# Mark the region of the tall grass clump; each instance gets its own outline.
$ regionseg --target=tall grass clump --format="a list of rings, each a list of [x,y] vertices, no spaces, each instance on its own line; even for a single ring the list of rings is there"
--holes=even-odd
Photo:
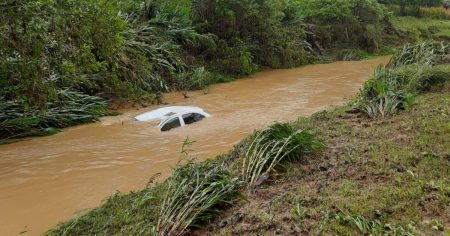
[[[44,108],[28,107],[24,100],[7,101],[0,98],[0,141],[4,142],[11,139],[29,136],[41,136],[56,133],[57,129],[88,122],[95,121],[100,117],[108,113],[108,106],[107,101],[98,97],[88,95],[73,91],[68,90],[59,90],[57,93],[58,100],[46,103]]]
[[[407,44],[393,56],[389,63],[385,67],[381,66],[376,69],[372,77],[366,82],[361,90],[358,102],[358,106],[360,110],[371,118],[384,117],[391,115],[402,109],[406,109],[413,105],[414,101],[414,96],[419,93],[427,91],[438,85],[446,83],[450,77],[450,65],[446,63],[448,61],[450,49],[447,43],[442,42],[440,43],[422,43],[414,45]]]
[[[322,144],[316,139],[314,135],[305,130],[295,130],[290,124],[284,123],[285,124],[276,123],[270,127],[261,131],[256,132],[251,139],[251,140],[246,152],[243,157],[242,164],[242,180],[249,186],[254,186],[263,180],[263,176],[267,176],[270,171],[284,161],[298,159],[302,154],[322,148]]]
[[[424,43],[412,44],[405,44],[402,49],[397,52],[391,59],[386,67],[389,69],[394,69],[402,65],[432,66],[443,62],[449,56],[450,50],[448,43],[444,42],[437,43],[435,42],[422,42]]]
[[[372,118],[381,116],[382,118],[395,113],[399,109],[409,106],[412,102],[412,95],[407,92],[395,78],[393,78],[391,71],[385,68],[380,66],[375,71],[373,76],[365,84],[361,92],[361,107],[362,111]]]
[[[217,211],[217,206],[223,204],[230,203],[238,193],[239,189],[239,185],[236,178],[235,180],[225,165],[212,161],[195,164],[197,163],[190,162],[185,165],[178,166],[174,171],[173,176],[166,181],[167,187],[165,191],[165,196],[161,206],[157,226],[158,235],[181,235],[187,232],[188,228],[194,226],[198,223],[208,221]]]

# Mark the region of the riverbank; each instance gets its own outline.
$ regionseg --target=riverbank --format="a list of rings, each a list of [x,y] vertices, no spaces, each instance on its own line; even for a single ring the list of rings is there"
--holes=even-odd
[[[99,122],[67,128],[61,133],[47,137],[33,138],[10,144],[0,146],[0,214],[0,221],[4,226],[0,228],[0,235],[13,235],[26,230],[28,235],[39,235],[53,227],[59,222],[75,218],[100,205],[104,199],[118,192],[126,193],[144,188],[149,178],[156,173],[162,173],[161,180],[171,176],[171,168],[179,161],[181,147],[186,137],[195,142],[191,147],[191,154],[201,160],[205,160],[227,152],[256,129],[261,129],[270,125],[275,121],[286,122],[297,116],[309,116],[316,112],[335,106],[343,104],[355,95],[376,67],[389,61],[389,57],[379,57],[370,60],[311,65],[290,69],[269,70],[233,82],[212,85],[207,94],[203,91],[190,91],[188,100],[177,92],[164,95],[166,105],[153,105],[145,108],[122,110],[123,115],[101,118]],[[167,105],[195,105],[202,107],[213,116],[200,122],[183,128],[161,133],[157,128],[147,123],[131,122],[132,118],[137,115]]]
[[[49,233],[57,235],[64,231],[79,235],[90,234],[113,234],[122,232],[150,234],[184,234],[207,222],[205,230],[213,233],[238,234],[284,233],[377,234],[391,233],[408,234],[441,234],[449,225],[449,179],[450,167],[448,157],[449,149],[448,108],[450,67],[445,64],[448,60],[448,46],[420,44],[406,47],[397,54],[388,66],[378,68],[372,77],[365,85],[353,106],[341,107],[329,112],[318,113],[309,118],[303,118],[291,123],[275,124],[248,137],[227,154],[212,160],[195,164],[189,161],[179,165],[173,170],[173,176],[161,184],[152,183],[143,191],[112,197],[102,206],[81,217],[63,224]],[[182,146],[188,160],[189,141]],[[214,220],[221,211],[225,211],[221,220]]]
[[[329,148],[324,153],[306,156],[302,161],[286,167],[284,172],[275,175],[265,185],[246,194],[246,199],[223,213],[221,217],[209,224],[205,230],[195,231],[197,235],[259,235],[271,232],[283,235],[322,235],[353,235],[395,232],[399,235],[442,235],[444,231],[450,234],[450,138],[449,115],[450,91],[448,87],[442,91],[429,93],[417,98],[414,108],[395,116],[380,120],[370,120],[359,115],[346,113],[352,107],[344,107],[315,114],[311,119],[300,119],[294,123],[296,127],[310,126]]]

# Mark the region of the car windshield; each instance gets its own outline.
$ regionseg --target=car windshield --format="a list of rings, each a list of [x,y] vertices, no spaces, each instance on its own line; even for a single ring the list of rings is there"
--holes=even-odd
[[[173,118],[168,121],[161,127],[161,131],[166,131],[171,130],[171,129],[180,127],[181,125],[180,121],[178,117],[175,117]]]
[[[186,125],[194,123],[203,119],[204,118],[206,117],[202,115],[197,113],[187,113],[189,114],[185,114],[181,117],[183,117],[184,122]]]

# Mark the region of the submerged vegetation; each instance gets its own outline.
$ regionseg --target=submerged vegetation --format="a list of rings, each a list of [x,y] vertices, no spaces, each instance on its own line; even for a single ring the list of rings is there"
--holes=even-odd
[[[46,129],[56,129],[64,126],[54,126],[52,121],[59,118],[46,110],[55,109],[54,104],[64,104],[66,97],[57,95],[62,91],[69,90],[84,96],[99,97],[108,102],[134,101],[140,104],[157,102],[160,94],[172,89],[183,90],[202,89],[213,83],[229,81],[237,77],[248,75],[265,68],[286,68],[326,60],[342,59],[349,60],[364,58],[370,54],[386,53],[402,34],[411,34],[407,41],[413,41],[428,37],[427,33],[417,33],[415,28],[401,26],[387,7],[374,0],[312,0],[252,1],[230,0],[221,1],[193,0],[172,1],[168,0],[117,0],[107,1],[82,0],[78,1],[6,0],[0,4],[0,96],[5,102],[17,104],[14,108],[22,122],[12,122],[8,116],[1,122],[16,133],[2,132],[0,139],[10,139],[32,135],[44,135],[50,133]],[[46,113],[32,132],[22,132],[21,123],[32,123],[36,113]],[[94,119],[75,119],[65,123],[76,124],[93,120],[98,117],[98,111],[90,109],[83,109],[83,114],[90,114]],[[444,25],[435,37],[444,37],[447,32]],[[97,99],[93,99],[91,106],[95,106]],[[428,3],[417,2],[418,7]],[[1,109],[9,109],[8,105]]]
[[[356,114],[350,105],[337,108],[333,111],[317,113],[310,118],[302,118],[290,123],[277,123],[264,130],[256,131],[227,154],[205,162],[194,163],[183,148],[182,154],[189,159],[186,163],[181,163],[173,170],[172,177],[159,184],[149,184],[147,188],[139,192],[113,196],[101,206],[76,219],[61,224],[46,234],[51,235],[108,235],[121,233],[159,235],[181,235],[201,227],[215,234],[260,234],[265,232],[346,235],[363,234],[386,235],[408,235],[440,233],[448,228],[450,220],[448,213],[450,200],[450,169],[448,157],[450,150],[448,125],[450,76],[448,65],[448,47],[445,43],[407,45],[395,55],[387,66],[378,68],[373,77],[366,83],[356,102],[363,107],[376,105],[383,108],[378,111],[361,108]],[[223,211],[230,211],[222,219],[215,217]],[[409,101],[408,93],[416,98]],[[393,99],[396,103],[385,104]]]

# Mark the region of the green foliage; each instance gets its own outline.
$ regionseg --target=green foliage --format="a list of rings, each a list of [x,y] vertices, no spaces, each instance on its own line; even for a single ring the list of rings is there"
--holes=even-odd
[[[93,1],[89,0],[62,2],[30,0],[24,1],[15,1],[9,0],[2,4],[2,13],[0,17],[0,30],[3,36],[0,40],[1,69],[0,80],[1,85],[10,88],[0,90],[1,95],[8,99],[25,99],[31,104],[36,104],[40,105],[55,97],[58,85],[65,82],[65,77],[82,76],[95,79],[102,78],[95,83],[103,83],[108,81],[114,61],[114,57],[123,39],[119,33],[124,29],[125,24],[115,11],[118,2],[112,1]],[[71,87],[77,84],[70,84]]]
[[[7,101],[0,99],[0,141],[5,141],[9,139],[29,136],[40,135],[38,136],[53,134],[58,130],[54,128],[62,128],[74,125],[97,120],[100,117],[107,114],[107,102],[100,98],[83,94],[68,90],[61,90],[57,92],[58,100],[46,103],[46,108],[41,110],[37,110],[33,107],[28,107],[27,103],[23,100]]]
[[[427,18],[403,17],[392,17],[390,21],[394,29],[398,35],[398,40],[401,44],[408,42],[412,43],[422,41],[425,39],[431,39],[435,37],[446,37],[450,38],[450,34],[448,33],[450,26],[450,21],[446,20],[435,20]]]
[[[365,83],[360,93],[358,104],[359,108],[370,117],[384,117],[395,113],[400,109],[405,109],[410,107],[414,101],[414,95],[430,90],[432,87],[444,84],[450,79],[450,66],[444,63],[448,60],[449,50],[449,46],[443,42],[441,43],[424,43],[413,45],[407,44],[393,56],[386,67],[381,66],[376,69],[373,76]]]
[[[217,63],[216,68],[221,65],[226,68],[230,63],[233,70],[230,72],[237,72],[240,74],[251,72],[252,62],[261,66],[276,67],[288,67],[303,64],[307,61],[307,53],[305,49],[307,45],[300,15],[298,15],[298,9],[293,5],[293,1],[261,1],[263,0],[252,1],[248,0],[244,1],[233,0],[223,1],[212,1],[200,0],[194,2],[194,21],[198,23],[200,32],[210,33],[216,35],[219,39],[215,41],[219,50],[210,52],[206,51],[205,58],[210,58],[215,56],[219,59],[224,58],[222,62]],[[239,56],[234,62],[229,60],[236,57],[235,55]],[[242,64],[242,69],[237,67]],[[242,51],[240,55],[237,52]]]
[[[303,154],[308,152],[320,150],[323,146],[314,136],[305,130],[295,130],[290,124],[284,123],[285,124],[276,123],[270,127],[261,131],[256,132],[253,136],[247,149],[242,161],[242,173],[243,181],[247,183],[250,186],[259,185],[263,179],[267,177],[270,171],[284,161],[289,160],[293,161],[298,159]]]
[[[396,53],[391,59],[386,68],[393,69],[402,65],[415,65],[419,66],[421,65],[428,66],[432,66],[447,60],[450,53],[450,46],[446,42],[435,43],[423,42],[425,43],[413,44],[405,44],[403,48]]]
[[[341,212],[335,215],[335,219],[338,223],[342,225],[349,226],[357,230],[360,234],[367,235],[380,235],[411,236],[415,235],[413,230],[403,228],[402,226],[393,226],[389,224],[385,223],[385,219],[381,218],[372,220],[360,215],[349,215]]]
[[[414,16],[418,17],[422,16],[421,7],[425,7],[440,6],[443,4],[443,0],[379,0],[380,3],[389,4],[394,6],[395,13],[400,16]]]
[[[237,181],[233,180],[231,174],[224,165],[216,162],[206,162],[195,164],[189,161],[187,164],[178,166],[173,172],[173,176],[168,179],[163,202],[158,217],[157,229],[158,235],[180,235],[186,232],[187,228],[193,226],[200,222],[204,222],[212,217],[216,213],[218,205],[228,203],[234,199],[238,192],[238,185]]]
[[[410,96],[402,87],[397,80],[393,79],[390,71],[380,66],[375,70],[374,74],[371,79],[366,82],[361,92],[362,101],[360,101],[360,107],[365,113],[371,117],[379,117],[377,116],[385,117],[388,115],[394,114],[397,110],[402,108],[405,106],[401,102]]]
[[[335,46],[331,44],[345,44],[349,45],[356,44],[368,49],[377,49],[382,40],[379,37],[383,28],[382,22],[386,16],[386,12],[385,8],[374,0],[340,0],[336,1],[326,0],[297,0],[300,14],[304,16],[306,21],[316,25],[317,29],[313,30],[316,39],[320,41],[322,45],[329,46]]]

